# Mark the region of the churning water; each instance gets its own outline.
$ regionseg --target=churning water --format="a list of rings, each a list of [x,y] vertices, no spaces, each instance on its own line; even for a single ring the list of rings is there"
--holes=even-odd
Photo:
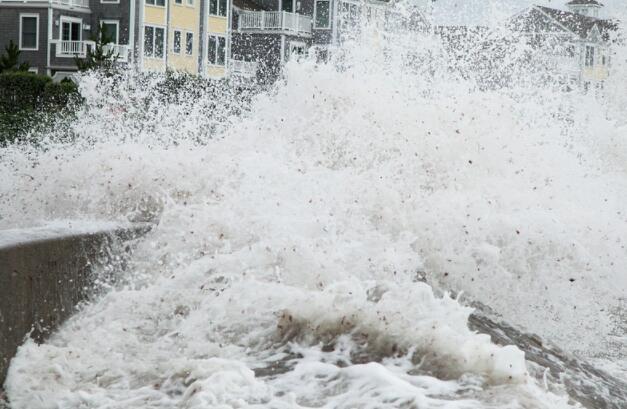
[[[80,85],[86,101],[76,118],[36,143],[15,144],[0,150],[0,228],[38,225],[58,219],[123,221],[151,220],[155,227],[138,244],[126,270],[110,290],[82,310],[41,346],[27,340],[11,365],[6,390],[14,408],[215,408],[219,407],[456,408],[576,408],[559,389],[531,377],[522,352],[515,347],[501,347],[467,328],[470,311],[463,299],[482,301],[505,318],[621,375],[626,374],[625,335],[620,329],[621,298],[627,291],[627,129],[624,117],[626,67],[615,57],[613,81],[602,96],[521,82],[500,88],[466,66],[428,35],[396,35],[365,30],[364,38],[337,51],[329,63],[289,62],[280,83],[248,100],[236,92],[180,90],[181,98],[166,98],[156,90],[156,81],[130,73],[114,78],[85,75]],[[451,298],[446,291],[464,292],[460,300]]]

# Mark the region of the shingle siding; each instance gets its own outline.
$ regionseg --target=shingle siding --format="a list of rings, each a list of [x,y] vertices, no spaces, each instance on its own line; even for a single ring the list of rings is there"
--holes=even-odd
[[[0,53],[4,53],[6,47],[12,39],[15,44],[19,45],[20,35],[19,29],[20,25],[20,14],[39,14],[38,39],[38,51],[22,50],[19,59],[20,63],[27,62],[33,67],[38,68],[40,74],[45,72],[47,61],[47,42],[48,12],[47,8],[15,7],[0,6]]]
[[[82,19],[83,28],[82,35],[82,40],[89,40],[91,37],[91,30],[95,27],[92,25],[90,30],[85,30],[85,25],[91,25],[91,17],[90,13],[61,9],[53,9],[52,38],[56,40],[60,39],[61,26],[60,21],[62,16]],[[74,57],[56,57],[56,44],[51,44],[50,61],[50,66],[53,75],[55,71],[69,71],[76,70],[76,66]]]
[[[99,0],[90,0],[90,7],[92,11],[91,25],[94,32],[101,20],[119,20],[119,35],[120,37],[118,43],[127,45],[129,42],[130,18],[130,0],[119,0],[119,3],[103,3]]]

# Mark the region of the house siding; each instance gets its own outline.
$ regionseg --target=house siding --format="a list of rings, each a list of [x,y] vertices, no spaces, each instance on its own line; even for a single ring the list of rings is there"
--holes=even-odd
[[[279,75],[282,63],[281,60],[281,47],[282,35],[276,34],[250,34],[238,32],[232,35],[233,52],[232,57],[237,60],[252,61],[256,61],[259,63],[258,76],[261,78],[275,78]]]
[[[56,21],[60,21],[61,17],[65,17],[78,18],[82,20],[82,40],[89,40],[91,37],[91,31],[94,27],[91,24],[91,14],[73,10],[57,9],[53,9],[52,30],[52,39],[59,40],[61,31],[61,24],[57,25]],[[74,57],[56,57],[56,49],[57,45],[50,43],[50,68],[53,74],[57,71],[74,71],[77,69]],[[85,25],[89,25],[91,26],[90,30],[85,30]]]
[[[92,11],[92,16],[90,20],[93,32],[95,32],[96,28],[102,20],[119,20],[119,36],[118,43],[126,45],[129,44],[130,32],[130,0],[119,0],[119,4],[111,3],[103,3],[99,0],[92,0],[90,3],[90,7]]]
[[[182,0],[181,5],[173,1],[170,5],[170,14],[168,42],[168,67],[172,69],[192,73],[198,73],[198,51],[200,23],[200,0],[195,0],[192,6],[188,5],[187,0]],[[181,49],[179,54],[174,54],[174,30],[181,30]],[[186,55],[186,33],[193,32],[193,44],[192,55]]]
[[[44,74],[47,67],[47,51],[48,43],[47,39],[48,21],[48,8],[18,7],[12,7],[0,6],[0,53],[4,53],[6,46],[12,41],[19,46],[19,38],[20,34],[19,29],[20,21],[19,23],[20,14],[26,13],[39,15],[38,39],[38,51],[22,50],[19,57],[19,63],[27,62],[32,67],[37,68],[40,74]]]

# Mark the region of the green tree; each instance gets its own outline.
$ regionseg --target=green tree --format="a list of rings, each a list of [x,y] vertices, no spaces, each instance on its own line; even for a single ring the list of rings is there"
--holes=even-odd
[[[105,47],[113,42],[111,35],[109,35],[105,26],[98,25],[96,32],[91,37],[91,39],[95,45],[87,51],[86,58],[82,59],[75,57],[75,61],[77,66],[80,71],[97,70],[102,70],[108,73],[112,73],[119,55],[113,48]]]
[[[5,53],[0,56],[0,73],[10,71],[28,71],[30,66],[28,62],[19,63],[19,57],[21,53],[18,47],[11,39],[9,43],[5,48]]]

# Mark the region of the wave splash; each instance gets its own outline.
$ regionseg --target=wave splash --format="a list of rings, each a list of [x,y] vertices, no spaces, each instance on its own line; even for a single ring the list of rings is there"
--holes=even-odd
[[[623,102],[617,94],[603,99],[547,87],[486,87],[483,75],[471,76],[428,34],[420,39],[363,29],[363,39],[345,44],[327,64],[309,60],[287,63],[283,79],[273,89],[248,97],[226,88],[202,89],[181,85],[177,99],[160,93],[159,78],[141,78],[130,72],[112,79],[89,74],[80,81],[86,103],[75,119],[37,143],[18,144],[1,149],[0,227],[27,226],[55,219],[153,220],[155,227],[138,246],[123,283],[75,316],[41,347],[27,340],[11,366],[6,389],[15,408],[76,407],[292,407],[299,406],[360,407],[572,407],[566,396],[529,376],[523,353],[514,347],[497,347],[487,336],[471,332],[466,324],[471,310],[446,294],[452,289],[491,306],[506,318],[585,356],[607,354],[621,363],[613,312],[627,289],[627,255],[623,242],[627,196],[625,125],[616,114]],[[417,278],[426,277],[432,288]]]

